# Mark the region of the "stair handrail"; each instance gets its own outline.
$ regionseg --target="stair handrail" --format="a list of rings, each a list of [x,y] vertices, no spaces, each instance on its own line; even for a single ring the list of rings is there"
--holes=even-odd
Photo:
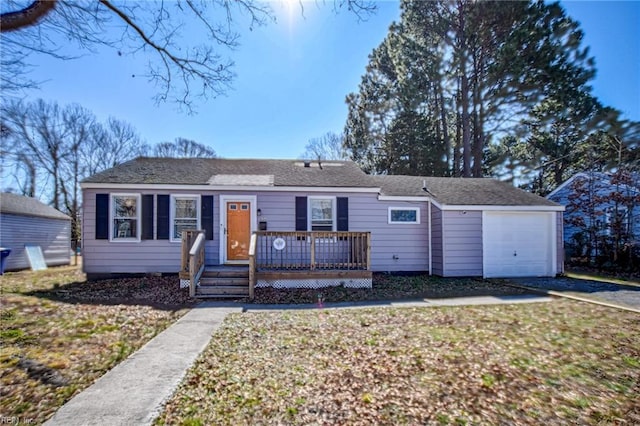
[[[257,235],[256,233],[252,233],[250,240],[249,250],[248,255],[249,253],[249,296],[250,300],[254,300],[255,277],[256,261]]]
[[[189,274],[190,280],[189,287],[190,297],[195,297],[196,291],[196,287],[205,268],[205,233],[201,231],[189,251]]]

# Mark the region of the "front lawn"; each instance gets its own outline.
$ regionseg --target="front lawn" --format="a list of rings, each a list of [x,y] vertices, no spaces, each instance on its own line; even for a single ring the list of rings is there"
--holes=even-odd
[[[226,319],[157,420],[156,424],[208,425],[213,424],[534,424],[640,424],[640,315],[595,305],[565,300],[557,300],[549,303],[439,308],[391,308],[265,312],[233,314]]]
[[[38,272],[25,271],[6,274],[0,278],[1,295],[0,300],[0,414],[3,419],[18,419],[23,422],[41,423],[51,416],[61,405],[139,348],[185,313],[190,302],[183,292],[178,291],[177,279],[154,278],[151,282],[144,278],[87,282],[77,267],[60,267]]]

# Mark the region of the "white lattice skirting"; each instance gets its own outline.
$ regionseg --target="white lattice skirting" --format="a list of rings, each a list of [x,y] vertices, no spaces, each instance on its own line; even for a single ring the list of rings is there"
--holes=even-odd
[[[343,286],[347,288],[372,288],[372,278],[338,278],[334,279],[274,279],[272,280],[258,279],[255,287],[270,287],[282,289],[288,288],[292,289],[296,289],[300,288],[305,289],[315,289],[329,287]]]
[[[188,279],[180,279],[180,288],[188,288],[190,284],[190,280]],[[200,283],[198,282],[197,286],[200,286]]]

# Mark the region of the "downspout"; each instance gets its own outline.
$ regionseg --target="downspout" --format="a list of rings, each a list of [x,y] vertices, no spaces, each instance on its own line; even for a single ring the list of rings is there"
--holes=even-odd
[[[430,197],[428,200],[428,273],[430,277],[432,274],[432,237],[431,214],[431,208],[432,202]]]

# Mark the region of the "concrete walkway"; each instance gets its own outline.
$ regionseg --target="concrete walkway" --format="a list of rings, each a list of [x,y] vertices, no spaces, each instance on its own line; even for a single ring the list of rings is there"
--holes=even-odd
[[[207,345],[213,332],[219,327],[227,314],[234,312],[255,312],[273,310],[304,309],[318,309],[318,305],[261,305],[218,302],[203,302],[189,312],[124,361],[115,367],[59,409],[45,425],[63,425],[67,426],[94,425],[150,425],[163,408],[164,403],[171,397],[189,368]],[[390,302],[325,303],[323,309],[382,307],[426,307],[546,302],[553,298],[525,295],[497,297],[489,296],[443,299],[426,299]]]
[[[514,296],[479,296],[436,299],[422,299],[390,301],[339,302],[331,302],[323,304],[323,309],[350,309],[380,307],[426,307],[449,306],[485,305],[502,304],[533,303],[551,301],[552,297],[533,295],[516,295]],[[275,311],[284,310],[307,310],[318,309],[318,304],[247,304],[243,306],[245,312]]]
[[[161,411],[165,402],[174,392],[188,369],[210,341],[211,335],[219,326],[229,312],[242,312],[242,307],[218,307],[205,302],[190,311],[128,358],[108,372],[89,387],[77,395],[59,409],[56,413],[45,425],[149,425]]]

